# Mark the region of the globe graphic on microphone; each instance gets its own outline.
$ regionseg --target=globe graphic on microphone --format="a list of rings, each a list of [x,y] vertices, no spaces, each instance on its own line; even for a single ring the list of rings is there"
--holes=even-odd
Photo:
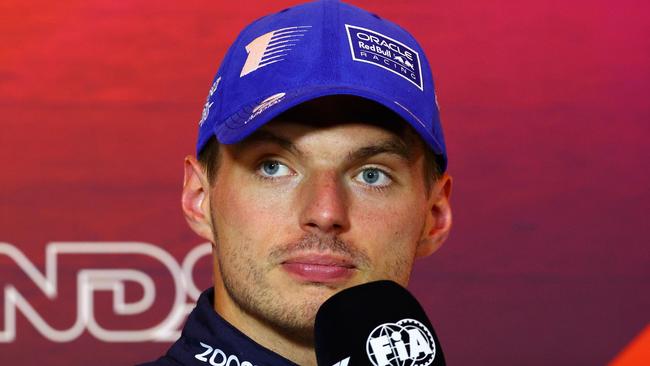
[[[432,335],[424,325],[418,321],[413,319],[403,319],[396,323],[385,323],[380,325],[373,329],[368,338],[366,344],[366,350],[368,357],[374,366],[426,366],[431,364],[435,357],[435,345]]]

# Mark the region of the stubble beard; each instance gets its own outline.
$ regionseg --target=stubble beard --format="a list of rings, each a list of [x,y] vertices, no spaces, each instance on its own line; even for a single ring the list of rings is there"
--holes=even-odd
[[[260,260],[244,254],[251,251],[252,242],[244,244],[239,247],[221,248],[217,239],[215,240],[220,273],[225,288],[235,304],[244,312],[259,321],[268,325],[285,336],[303,344],[313,344],[313,334],[315,317],[319,308],[325,300],[335,292],[323,284],[308,284],[316,295],[310,296],[289,293],[275,289],[269,281],[268,273],[279,265],[282,259],[294,251],[310,249],[323,251],[325,250],[344,255],[352,260],[358,268],[367,268],[370,262],[367,255],[337,237],[306,234],[297,241],[271,250],[268,256],[268,262],[260,263]],[[318,291],[320,286],[323,291]]]
[[[252,241],[229,246],[221,247],[215,230],[215,245],[220,274],[227,293],[240,310],[295,342],[313,347],[313,333],[316,314],[322,303],[341,288],[333,289],[324,284],[308,284],[312,296],[284,291],[278,291],[269,280],[269,272],[278,267],[283,259],[298,250],[328,251],[349,257],[360,272],[370,273],[374,267],[368,255],[363,251],[335,236],[327,236],[308,233],[295,242],[273,248],[265,259],[255,258],[244,253],[252,253],[255,245]],[[384,265],[383,272],[370,274],[371,278],[362,277],[363,282],[384,279],[390,279],[406,285],[410,276],[414,257],[402,254],[399,250],[385,255],[392,260]],[[318,291],[320,286],[322,291]]]

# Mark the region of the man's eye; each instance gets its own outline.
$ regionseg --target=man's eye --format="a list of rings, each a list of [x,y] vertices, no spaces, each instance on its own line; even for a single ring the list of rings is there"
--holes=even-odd
[[[392,181],[388,174],[379,169],[375,168],[368,168],[361,171],[355,178],[356,180],[368,185],[375,187],[381,187],[388,186]]]
[[[291,175],[291,170],[285,165],[277,161],[264,161],[259,165],[258,172],[264,177],[274,177],[272,178]]]

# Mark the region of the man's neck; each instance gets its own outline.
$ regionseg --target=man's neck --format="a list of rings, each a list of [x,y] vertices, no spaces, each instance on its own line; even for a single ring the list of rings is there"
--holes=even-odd
[[[317,366],[314,344],[312,340],[306,340],[299,337],[286,334],[280,332],[269,324],[246,312],[232,302],[217,301],[217,293],[220,293],[219,289],[215,289],[214,310],[224,319],[254,341],[264,347],[299,365],[310,366]]]

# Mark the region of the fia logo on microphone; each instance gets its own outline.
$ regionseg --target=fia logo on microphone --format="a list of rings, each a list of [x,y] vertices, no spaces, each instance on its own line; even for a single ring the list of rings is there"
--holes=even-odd
[[[436,349],[433,337],[427,328],[423,324],[416,320],[412,319],[403,319],[395,323],[385,323],[380,325],[373,329],[368,338],[366,344],[366,350],[369,358],[373,365],[378,366],[427,366],[431,364],[435,358],[436,353]]]

